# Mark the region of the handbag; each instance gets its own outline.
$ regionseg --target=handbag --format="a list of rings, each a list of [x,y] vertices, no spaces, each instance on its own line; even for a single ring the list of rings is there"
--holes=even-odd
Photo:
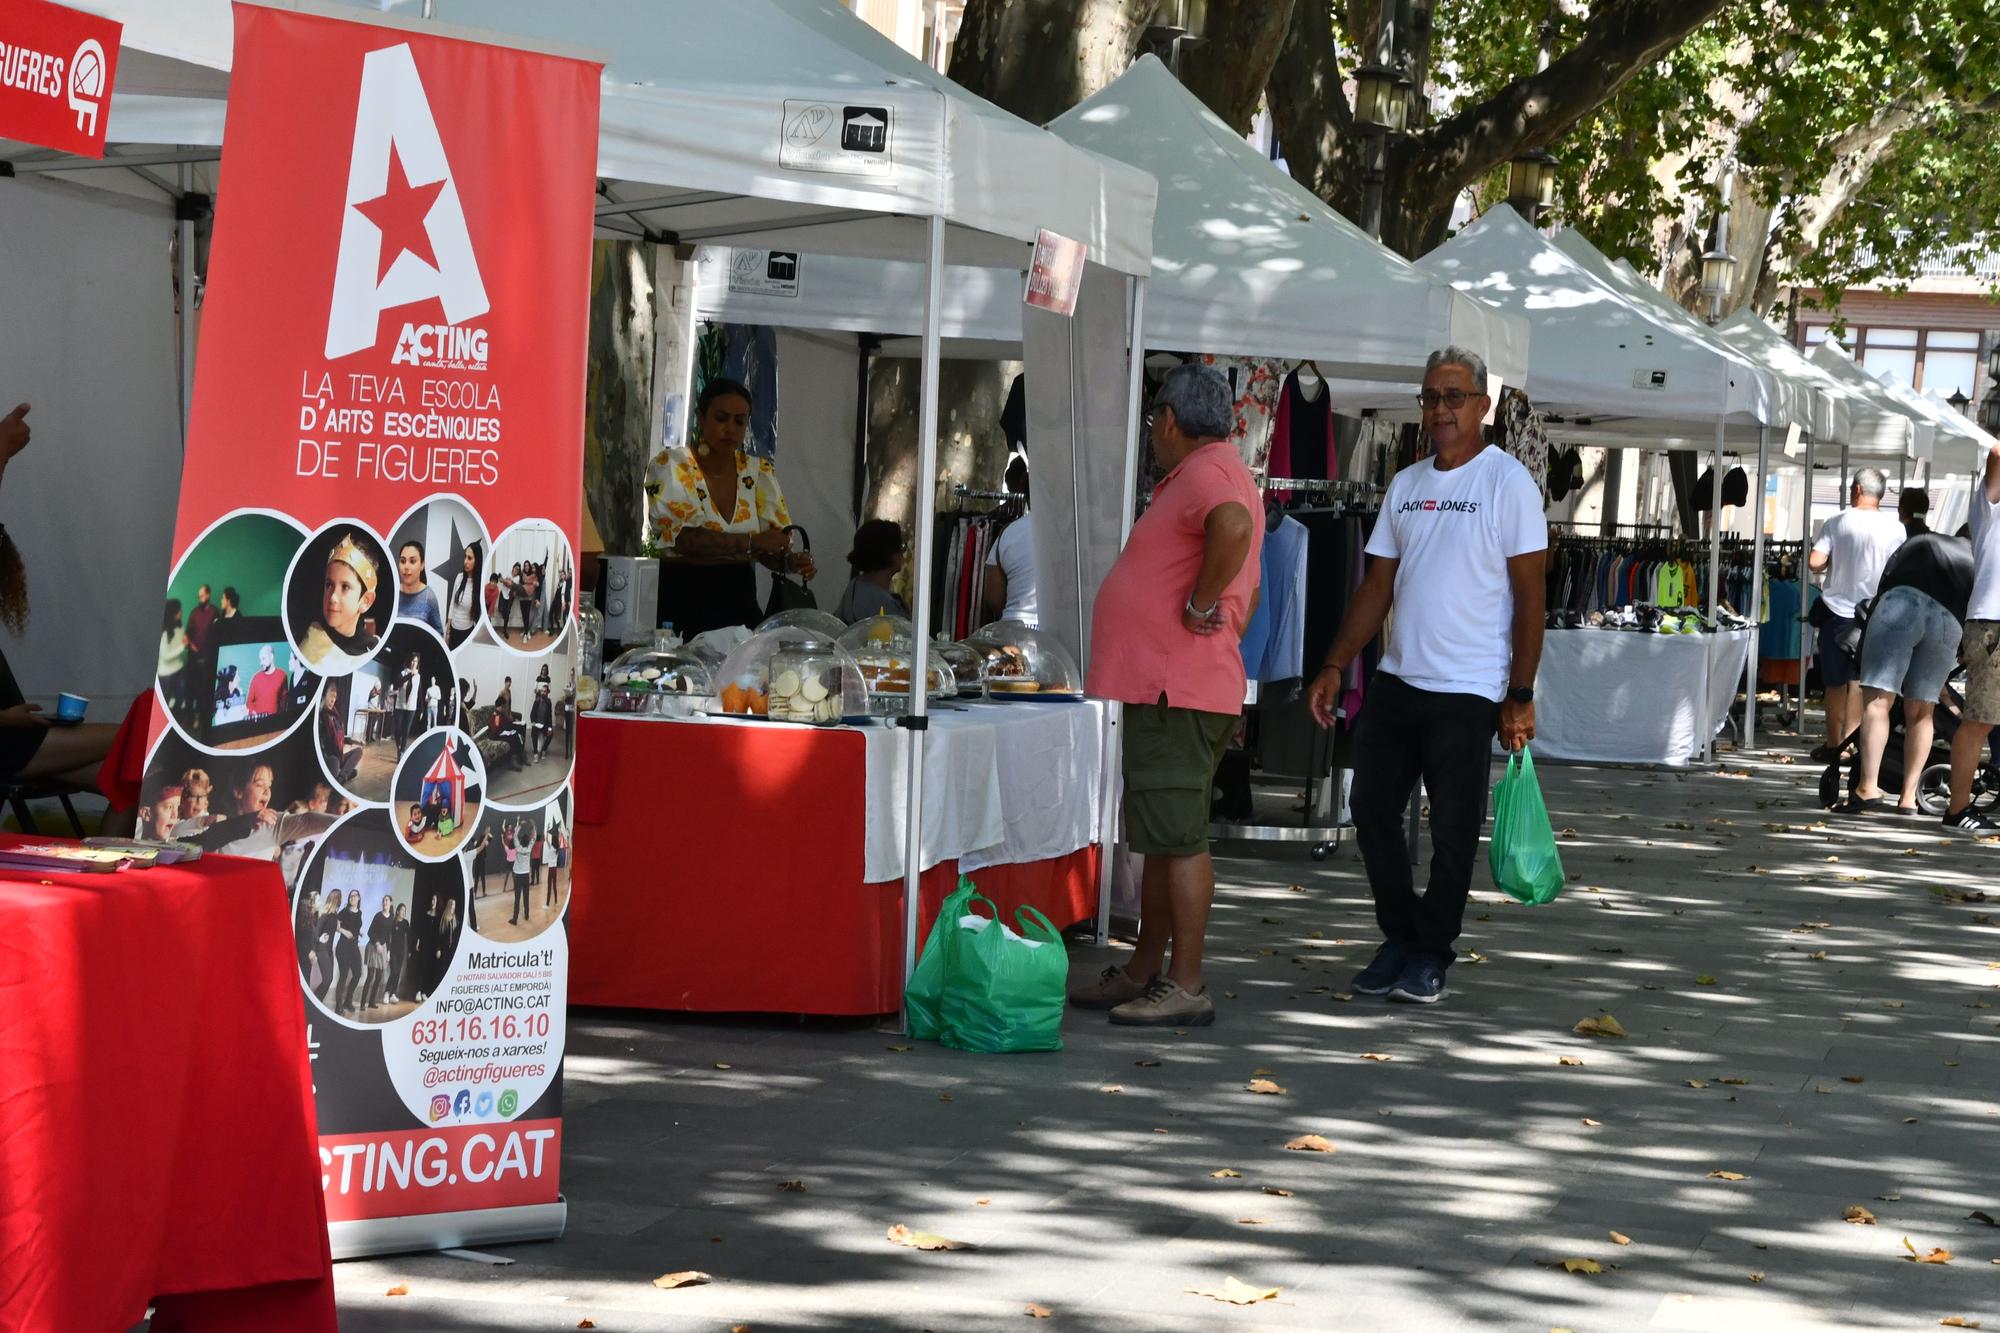
[[[787,611],[817,609],[817,602],[806,583],[789,574],[773,571],[772,586],[765,610],[766,617]],[[792,524],[783,530],[788,534],[797,533],[804,552],[810,554],[811,548],[809,536],[804,529]]]

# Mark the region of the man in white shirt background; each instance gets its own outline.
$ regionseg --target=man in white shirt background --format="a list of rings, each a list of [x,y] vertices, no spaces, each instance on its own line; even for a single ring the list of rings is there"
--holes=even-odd
[[[1037,582],[1031,510],[1024,513],[1005,527],[988,555],[985,579],[984,606],[987,620],[1015,620],[1032,628],[1039,628]],[[1029,473],[1025,457],[1017,454],[1006,471],[1007,490],[1029,500]]]
[[[1945,827],[1981,835],[2000,831],[2000,825],[1971,810],[1972,783],[1993,726],[2000,723],[2000,445],[1989,452],[1980,482],[1970,494],[1971,528],[1974,558],[1974,585],[1960,650],[1969,675],[1959,729],[1953,738],[1949,808],[1943,820]]]
[[[1826,704],[1828,735],[1827,745],[1814,752],[1814,758],[1829,759],[1860,722],[1859,649],[1861,634],[1856,618],[1857,605],[1873,599],[1890,556],[1908,537],[1902,520],[1880,508],[1887,484],[1883,471],[1863,467],[1852,478],[1850,506],[1827,520],[1807,560],[1811,572],[1825,574],[1821,595],[1828,616],[1819,629],[1819,660]]]
[[[1485,364],[1476,354],[1450,346],[1430,356],[1419,401],[1434,453],[1394,476],[1366,550],[1371,562],[1309,695],[1309,706],[1320,726],[1332,726],[1345,668],[1380,632],[1393,604],[1396,615],[1359,719],[1351,811],[1385,943],[1352,984],[1357,992],[1420,1004],[1440,1000],[1462,922],[1485,809],[1491,749],[1496,730],[1507,749],[1520,750],[1534,737],[1534,691],[1544,631],[1547,528],[1540,489],[1520,462],[1485,441],[1482,421],[1491,403]],[[1418,897],[1404,837],[1404,811],[1420,778],[1429,796],[1432,860],[1427,891]]]

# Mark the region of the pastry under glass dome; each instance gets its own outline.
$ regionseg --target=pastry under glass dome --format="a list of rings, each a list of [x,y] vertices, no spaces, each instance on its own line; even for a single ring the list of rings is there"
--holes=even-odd
[[[1065,648],[1050,635],[1015,621],[1000,621],[989,624],[965,641],[965,646],[980,654],[983,660],[983,679],[988,699],[1076,699],[1082,696],[1082,674]]]
[[[646,645],[626,651],[607,668],[598,699],[602,712],[674,717],[692,715],[714,692],[714,676],[710,665],[685,650]]]

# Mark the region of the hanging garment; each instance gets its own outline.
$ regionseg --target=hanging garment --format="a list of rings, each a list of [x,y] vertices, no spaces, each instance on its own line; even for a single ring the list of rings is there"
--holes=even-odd
[[[1549,463],[1551,448],[1542,415],[1518,389],[1503,389],[1498,420],[1501,428],[1500,437],[1503,449],[1526,467],[1535,482],[1545,505],[1549,497]]]
[[[1294,518],[1283,517],[1277,528],[1266,535],[1260,558],[1261,600],[1245,632],[1242,649],[1247,676],[1264,684],[1303,677],[1304,669],[1308,537],[1306,528]]]
[[[1335,479],[1338,475],[1334,415],[1326,383],[1315,374],[1296,370],[1285,379],[1276,410],[1269,461],[1271,476],[1305,479]],[[1302,373],[1310,374],[1313,382],[1310,392],[1302,386]]]
[[[1235,428],[1230,438],[1245,463],[1257,477],[1269,475],[1268,466],[1275,415],[1284,380],[1280,362],[1265,360],[1254,360],[1204,354],[1198,360],[1223,372],[1230,380],[1234,402]]]

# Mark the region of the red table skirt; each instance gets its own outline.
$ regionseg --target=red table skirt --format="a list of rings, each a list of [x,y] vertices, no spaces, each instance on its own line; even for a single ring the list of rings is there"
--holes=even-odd
[[[153,1330],[333,1330],[336,1321],[305,1030],[286,892],[275,864],[209,856],[191,865],[95,876],[0,872],[0,1196],[0,1330],[119,1330],[135,1325],[156,1302]]]
[[[863,882],[864,740],[856,733],[772,725],[764,728],[664,724],[582,717],[574,782],[577,824],[572,867],[570,998],[573,1004],[693,1011],[868,1015],[892,1012],[901,1005],[903,884]],[[1099,849],[1091,847],[1057,859],[981,869],[970,875],[1011,924],[1015,907],[1032,904],[1061,928],[1093,915],[1097,899]],[[954,860],[931,868],[921,878],[922,937],[960,873]]]

